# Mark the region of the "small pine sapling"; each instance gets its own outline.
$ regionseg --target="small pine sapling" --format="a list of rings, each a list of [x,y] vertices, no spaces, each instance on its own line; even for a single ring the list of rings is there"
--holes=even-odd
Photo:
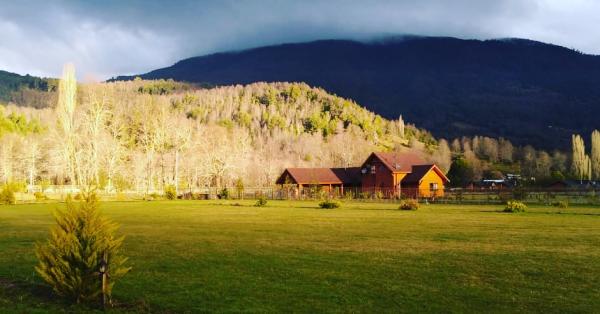
[[[131,268],[125,266],[127,259],[121,253],[121,248],[124,238],[115,236],[117,225],[101,214],[98,209],[99,204],[95,194],[89,194],[83,195],[83,201],[75,203],[68,197],[66,210],[56,210],[55,215],[56,225],[51,228],[50,236],[46,243],[36,245],[36,253],[39,263],[35,268],[37,272],[52,288],[56,294],[76,303],[87,303],[99,301],[105,306],[110,303],[112,289],[117,280],[127,273]]]

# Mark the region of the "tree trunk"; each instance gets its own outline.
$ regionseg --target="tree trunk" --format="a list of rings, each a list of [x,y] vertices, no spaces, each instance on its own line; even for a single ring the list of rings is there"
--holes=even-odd
[[[179,183],[178,171],[179,151],[177,150],[175,150],[175,170],[174,183],[176,195],[179,195],[178,183]]]

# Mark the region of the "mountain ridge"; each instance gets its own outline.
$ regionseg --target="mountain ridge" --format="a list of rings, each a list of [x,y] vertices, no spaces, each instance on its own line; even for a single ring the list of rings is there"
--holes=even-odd
[[[353,99],[386,118],[394,119],[401,115],[420,126],[432,131],[435,136],[448,138],[466,135],[480,135],[508,138],[520,144],[531,144],[547,148],[567,148],[571,133],[588,133],[599,125],[593,117],[599,114],[600,91],[595,89],[595,82],[600,80],[600,56],[585,54],[568,48],[531,40],[514,38],[481,40],[446,37],[403,37],[401,41],[396,39],[367,42],[348,40],[323,40],[304,43],[289,43],[221,53],[184,59],[171,66],[155,70],[139,76],[145,79],[165,79],[218,85],[249,84],[255,82],[301,82],[320,87],[340,96]],[[115,80],[132,80],[135,76],[119,76]]]

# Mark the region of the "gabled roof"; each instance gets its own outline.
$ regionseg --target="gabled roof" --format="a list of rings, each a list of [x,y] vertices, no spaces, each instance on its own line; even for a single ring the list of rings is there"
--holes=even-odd
[[[587,180],[565,179],[567,180],[556,181],[551,185],[562,184],[568,187],[581,187],[596,186],[600,186],[600,181],[588,180]]]
[[[360,184],[362,179],[361,172],[361,168],[359,167],[349,167],[347,168],[331,168],[331,169],[334,173],[340,180],[343,184],[349,185],[354,184]]]
[[[449,183],[449,180],[444,174],[437,166],[433,164],[427,165],[418,165],[412,166],[412,171],[408,174],[402,179],[401,183],[419,184],[427,173],[431,171],[435,171],[438,176],[440,176],[445,183]]]
[[[395,172],[405,172],[407,173],[411,171],[413,165],[421,165],[425,164],[425,160],[418,154],[411,152],[373,152],[369,157],[365,163],[361,166],[364,167],[369,160],[374,157],[381,161],[390,171]]]
[[[277,179],[276,184],[285,184],[286,174],[288,174],[295,181],[289,183],[300,184],[355,184],[360,183],[360,168],[356,167],[352,167],[350,168],[287,168],[279,178]]]

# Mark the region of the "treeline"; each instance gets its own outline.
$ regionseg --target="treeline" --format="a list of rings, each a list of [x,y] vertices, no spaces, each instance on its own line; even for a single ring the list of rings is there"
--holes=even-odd
[[[49,93],[55,92],[59,81],[55,79],[41,78],[28,75],[22,76],[17,74],[4,71],[0,71],[0,102],[11,102],[27,106],[41,107],[47,104]]]
[[[399,119],[390,121],[364,109],[352,101],[328,94],[324,90],[297,83],[262,83],[206,89],[171,81],[140,81],[87,84],[77,84],[72,69],[67,68],[58,88],[58,98],[54,108],[39,109],[8,106],[3,116],[18,126],[26,115],[26,125],[40,125],[34,131],[25,132],[13,127],[0,138],[0,177],[3,182],[19,181],[29,184],[63,184],[92,185],[112,190],[160,191],[169,185],[181,190],[190,188],[239,185],[254,186],[271,186],[284,167],[309,167],[356,166],[372,151],[414,148],[429,152],[436,151],[437,143],[431,134]]]
[[[509,172],[542,180],[574,176],[569,157],[564,153],[539,151],[530,146],[515,147],[508,140],[479,137],[456,139],[449,143],[443,139],[437,140],[428,132],[406,123],[402,119],[388,120],[363,108],[354,102],[301,83],[265,83],[207,88],[166,80],[76,84],[74,69],[67,67],[58,87],[53,108],[5,107],[0,113],[0,181],[34,185],[63,184],[92,185],[108,190],[162,191],[169,187],[179,191],[205,187],[242,186],[271,186],[285,167],[346,167],[359,165],[372,151],[418,151],[450,174],[453,184],[459,185],[485,178],[500,178]]]
[[[556,181],[567,179],[590,180],[600,180],[600,132],[594,131],[592,135],[592,142],[591,157],[586,154],[585,146],[582,138],[578,135],[574,135],[572,139],[573,147],[572,152],[568,153],[557,150],[550,152],[542,150],[537,150],[531,146],[516,147],[509,140],[477,136],[473,137],[465,137],[453,140],[450,146],[453,159],[448,175],[454,186],[464,186],[470,182],[486,179],[504,179],[507,174],[521,175],[524,184],[543,185]]]

